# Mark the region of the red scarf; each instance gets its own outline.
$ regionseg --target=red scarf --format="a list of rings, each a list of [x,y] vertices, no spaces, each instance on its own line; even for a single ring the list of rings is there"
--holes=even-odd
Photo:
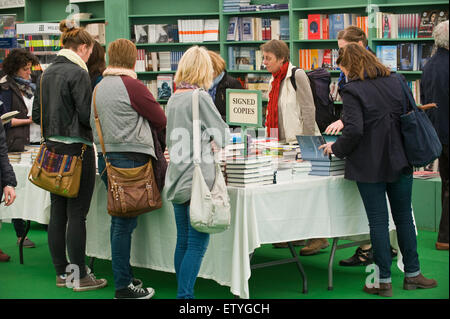
[[[270,128],[279,128],[278,117],[278,103],[280,86],[281,82],[286,76],[289,64],[287,60],[276,73],[272,73],[273,77],[273,80],[271,84],[271,90],[269,94],[269,99],[267,111],[266,124],[267,136],[270,137]]]

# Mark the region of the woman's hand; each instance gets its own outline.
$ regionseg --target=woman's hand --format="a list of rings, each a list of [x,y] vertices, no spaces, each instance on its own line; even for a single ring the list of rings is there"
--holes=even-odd
[[[342,121],[340,120],[338,120],[332,123],[326,128],[325,133],[330,135],[334,135],[338,133],[343,129],[344,125]]]
[[[16,195],[14,187],[10,186],[6,186],[3,188],[4,198],[5,206],[9,206],[15,201],[16,197]]]
[[[331,146],[335,143],[333,142],[327,142],[329,143],[323,144],[320,146],[319,145],[319,149],[323,149],[323,153],[326,155],[334,154],[333,153],[333,152],[331,148]]]

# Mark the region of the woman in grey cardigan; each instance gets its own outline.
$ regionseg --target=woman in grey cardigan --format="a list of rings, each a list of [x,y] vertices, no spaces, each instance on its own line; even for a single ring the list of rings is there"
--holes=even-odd
[[[173,204],[177,228],[177,241],[174,259],[178,285],[177,298],[182,299],[194,299],[194,286],[201,265],[202,259],[209,242],[209,234],[196,231],[190,226],[189,212],[194,165],[193,160],[193,151],[192,94],[195,89],[200,88],[199,97],[199,116],[201,123],[201,147],[202,153],[200,166],[207,185],[211,188],[215,178],[215,171],[213,157],[213,145],[223,148],[229,139],[229,132],[228,127],[217,110],[211,97],[206,90],[212,85],[213,71],[211,60],[206,49],[202,47],[194,46],[185,52],[179,63],[175,79],[177,90],[170,98],[166,107],[167,123],[167,135],[166,139],[170,157],[170,161],[167,172],[165,186],[167,193],[167,198]]]

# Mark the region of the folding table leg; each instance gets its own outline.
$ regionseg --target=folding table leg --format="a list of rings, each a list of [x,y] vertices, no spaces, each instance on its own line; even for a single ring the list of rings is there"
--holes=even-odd
[[[305,295],[308,291],[307,286],[307,277],[299,258],[299,257],[292,243],[290,242],[288,242],[288,246],[290,250],[292,255],[296,260],[296,264],[301,274],[303,282],[303,292]]]
[[[334,238],[333,241],[330,257],[328,267],[328,290],[333,290],[333,263],[334,257],[337,247],[337,245],[339,238]]]
[[[23,243],[26,237],[27,237],[28,231],[29,233],[31,223],[30,220],[27,220],[26,223],[25,233],[23,235],[19,243],[19,248],[20,264],[22,264],[24,263],[23,256]]]

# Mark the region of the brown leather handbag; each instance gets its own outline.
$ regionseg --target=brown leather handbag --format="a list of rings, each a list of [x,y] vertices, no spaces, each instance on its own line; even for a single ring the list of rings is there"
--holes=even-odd
[[[123,217],[135,217],[139,215],[162,207],[162,200],[155,178],[151,158],[146,165],[134,168],[119,168],[112,165],[107,158],[100,122],[96,107],[96,92],[97,88],[95,88],[93,96],[93,102],[96,127],[102,149],[103,156],[105,160],[108,184],[107,191],[107,206],[108,214],[112,216]]]
[[[42,83],[43,73],[40,80],[40,104],[41,144],[39,152],[33,164],[28,176],[29,181],[37,186],[54,194],[65,197],[72,198],[77,197],[79,192],[83,155],[87,147],[84,143],[82,147],[80,156],[73,156],[54,153],[47,148],[43,136],[43,121],[42,117],[43,112],[42,95]]]

